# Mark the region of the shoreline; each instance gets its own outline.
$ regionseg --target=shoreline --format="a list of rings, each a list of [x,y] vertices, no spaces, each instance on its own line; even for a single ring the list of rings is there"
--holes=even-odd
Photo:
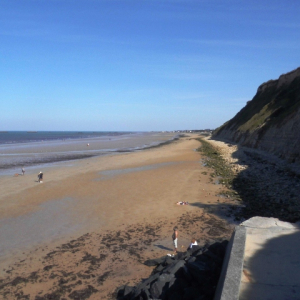
[[[109,136],[86,138],[88,137],[65,140],[51,140],[34,142],[5,144],[0,144],[0,176],[4,175],[8,172],[16,172],[23,167],[38,167],[45,164],[64,162],[106,155],[112,155],[122,153],[126,153],[145,150],[169,144],[181,137],[183,135],[152,133],[143,133],[145,134]]]
[[[30,300],[39,295],[40,299],[47,299],[48,295],[63,295],[67,300],[72,293],[83,291],[91,285],[97,292],[93,293],[89,299],[110,299],[110,295],[116,287],[126,283],[134,284],[149,276],[151,269],[140,264],[143,260],[172,253],[172,242],[170,237],[174,223],[180,226],[180,247],[187,247],[193,235],[201,244],[218,239],[228,238],[231,234],[232,228],[224,214],[209,212],[231,201],[217,197],[220,186],[209,181],[209,176],[203,173],[208,169],[202,165],[201,154],[195,150],[201,145],[195,138],[196,134],[181,138],[173,143],[146,150],[103,157],[95,157],[76,161],[70,166],[64,168],[62,164],[47,170],[43,184],[36,184],[36,174],[29,174],[15,178],[0,179],[5,188],[0,197],[0,220],[17,221],[16,229],[11,232],[10,238],[18,242],[13,246],[19,251],[1,260],[0,277],[0,295],[14,295],[21,290]],[[188,201],[191,205],[183,206],[175,205],[181,201]],[[44,239],[42,243],[35,239],[41,234]],[[53,234],[45,238],[48,229]],[[27,226],[34,220],[33,227]],[[26,243],[31,246],[22,249]],[[69,282],[62,283],[58,280],[65,280]],[[30,229],[23,235],[25,228]],[[75,230],[68,233],[69,228]]]

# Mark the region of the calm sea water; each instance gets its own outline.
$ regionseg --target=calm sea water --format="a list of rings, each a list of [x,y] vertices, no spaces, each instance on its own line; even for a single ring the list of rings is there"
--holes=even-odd
[[[10,132],[0,132],[0,175],[8,175],[16,173],[20,173],[22,167],[26,167],[26,173],[31,170],[36,171],[36,168],[44,167],[56,163],[64,161],[68,161],[96,156],[121,153],[126,152],[138,151],[168,142],[176,138],[175,133],[145,132],[90,132],[48,131],[32,132],[12,131]]]
[[[81,132],[69,131],[5,131],[0,133],[0,144],[23,143],[43,141],[59,140],[74,139],[91,138],[95,137],[112,136],[118,136],[133,133],[131,132],[98,132],[92,131],[94,132],[85,131]]]

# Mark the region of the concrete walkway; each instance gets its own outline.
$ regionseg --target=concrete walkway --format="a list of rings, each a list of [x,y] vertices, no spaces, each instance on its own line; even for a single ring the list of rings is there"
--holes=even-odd
[[[254,217],[244,222],[237,226],[228,247],[221,276],[215,296],[215,300],[270,300],[300,300],[300,224],[294,224],[283,222],[273,218]]]

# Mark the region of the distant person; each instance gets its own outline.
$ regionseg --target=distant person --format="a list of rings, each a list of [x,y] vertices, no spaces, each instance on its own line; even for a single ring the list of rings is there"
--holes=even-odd
[[[25,168],[22,168],[22,175],[26,174],[25,173]]]
[[[172,240],[173,240],[174,248],[174,252],[177,253],[178,236],[178,228],[176,225],[173,229]]]
[[[43,174],[40,170],[40,173],[38,175],[38,182],[41,183],[43,182]]]

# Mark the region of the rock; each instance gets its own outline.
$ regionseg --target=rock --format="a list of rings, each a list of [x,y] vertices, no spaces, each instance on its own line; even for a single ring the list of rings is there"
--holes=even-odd
[[[177,255],[173,258],[176,260],[182,260],[187,258],[190,257],[191,253],[192,252],[187,251],[185,252],[178,252]]]
[[[176,274],[177,271],[184,266],[186,262],[184,260],[180,260],[178,261],[177,261],[171,265],[166,268],[164,272],[171,274]]]
[[[189,287],[191,283],[187,280],[184,278],[175,278],[175,280],[170,282],[169,285],[169,287],[165,294],[167,299],[174,299],[170,296],[173,295],[175,293],[179,295],[183,296],[184,292],[185,289]]]
[[[146,285],[150,284],[154,281],[159,278],[160,274],[159,273],[155,273],[157,274],[152,275],[142,283],[145,285]]]
[[[128,286],[126,285],[124,289],[124,296],[126,296],[130,294],[134,288],[135,287]]]
[[[157,259],[153,259],[147,260],[143,263],[147,266],[155,266],[161,264],[166,260],[166,256],[164,256],[162,257]]]
[[[150,283],[148,282],[146,282],[147,280],[143,282],[139,284],[134,288],[130,294],[131,298],[135,299],[135,298],[139,296],[143,290],[148,290],[150,287]]]
[[[206,277],[205,272],[207,269],[207,264],[204,262],[198,261],[194,261],[196,262],[188,263],[187,266],[189,272],[192,276],[198,283],[202,284]]]
[[[189,263],[193,263],[192,262],[196,261],[196,257],[194,256],[193,256],[189,258],[187,262]]]
[[[183,299],[181,295],[176,292],[172,293],[168,298],[168,300],[170,299],[171,300],[182,300]]]
[[[124,293],[125,285],[123,285],[119,287],[115,290],[116,296],[117,294],[117,299],[118,299],[124,296]]]
[[[184,294],[182,299],[185,300],[193,300],[198,298],[200,293],[202,292],[197,288],[195,287],[189,287],[185,289]]]
[[[164,273],[160,275],[157,281],[164,282],[170,282],[174,277],[175,279],[175,275],[174,274],[170,274]]]
[[[202,249],[199,245],[193,245],[192,248],[187,251],[187,252],[191,254],[191,255]]]
[[[150,291],[150,295],[151,293],[152,298],[156,298],[156,299],[160,298],[161,295],[163,291],[163,289],[166,284],[166,282],[164,281],[158,281],[154,282],[151,286]]]
[[[130,299],[130,295],[134,288],[135,287],[126,286],[128,285],[124,285],[116,289],[116,294],[117,299]]]
[[[160,272],[164,269],[164,266],[162,265],[158,265],[154,270],[153,272],[155,273]]]
[[[145,300],[153,300],[153,298],[152,298],[150,293],[148,289],[144,290],[142,290],[141,295],[142,299]]]
[[[167,256],[164,261],[164,263],[163,261],[164,266],[169,265],[174,263],[174,258]]]
[[[215,261],[219,263],[222,263],[223,259],[223,257],[220,257],[213,253],[212,251],[208,250],[203,254],[209,257]]]
[[[191,251],[180,253],[174,257],[165,256],[158,259],[149,260],[145,262],[146,265],[157,266],[153,271],[151,276],[139,284],[135,288],[124,286],[117,290],[117,300],[153,300],[157,299],[166,300],[204,300],[213,299],[214,293],[220,273],[223,259],[228,241],[224,242],[205,246],[203,248],[197,247]]]
[[[182,271],[184,278],[190,282],[194,281],[193,280],[193,278],[188,269],[185,264],[182,269]]]

